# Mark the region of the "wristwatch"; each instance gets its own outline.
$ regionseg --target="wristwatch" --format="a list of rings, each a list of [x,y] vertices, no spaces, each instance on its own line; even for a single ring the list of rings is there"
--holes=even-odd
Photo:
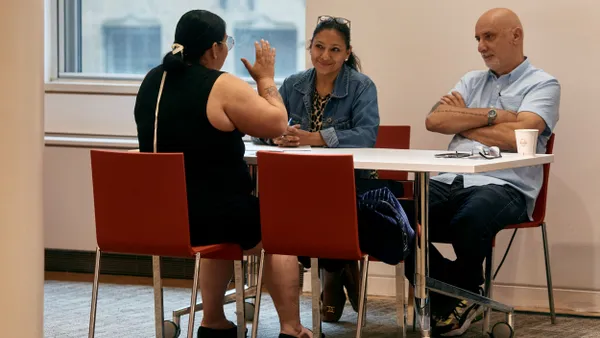
[[[490,109],[488,112],[488,126],[491,126],[495,120],[497,116],[497,113],[495,109]]]

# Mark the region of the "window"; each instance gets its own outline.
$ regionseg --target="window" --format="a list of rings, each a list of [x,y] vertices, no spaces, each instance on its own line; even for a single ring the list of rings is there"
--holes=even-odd
[[[120,19],[112,20],[103,24],[103,34],[105,57],[105,73],[128,74],[143,74],[153,67],[161,61],[160,37],[161,29],[160,23],[155,20],[147,20],[148,22],[140,21],[133,17],[125,19]]]
[[[139,80],[152,68],[159,64],[173,42],[176,25],[182,14],[192,9],[207,9],[222,17],[227,22],[227,33],[235,38],[235,46],[230,52],[223,69],[249,81],[252,81],[240,60],[243,56],[252,62],[254,58],[254,41],[264,38],[277,48],[276,77],[277,81],[305,68],[306,41],[305,36],[305,0],[183,0],[160,1],[152,0],[55,0],[57,10],[58,46],[56,50],[58,63],[54,77],[61,79],[81,78],[86,79]]]
[[[298,48],[302,49],[302,45],[298,43],[298,33],[295,25],[279,22],[272,21],[266,17],[264,17],[253,21],[239,22],[236,26],[233,33],[235,37],[242,41],[246,41],[246,43],[237,44],[235,48],[239,51],[240,55],[252,56],[255,52],[254,45],[250,42],[259,40],[263,38],[271,43],[270,44],[276,47],[277,57],[275,67],[275,73],[280,77],[286,77],[295,73],[298,69]],[[234,73],[241,74],[245,71],[244,65],[240,62],[235,64],[235,69]]]

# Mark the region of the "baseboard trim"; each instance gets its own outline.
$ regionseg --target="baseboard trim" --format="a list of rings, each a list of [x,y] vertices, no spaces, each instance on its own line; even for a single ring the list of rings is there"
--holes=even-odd
[[[45,249],[45,272],[94,273],[95,261],[95,252],[87,251],[64,250],[56,249]],[[100,267],[100,274],[142,277],[152,277],[152,256],[130,255],[107,253],[102,253]],[[194,273],[194,259],[182,258],[161,257],[161,274],[163,278],[174,279],[193,279]]]
[[[503,303],[512,305],[516,310],[521,311],[541,313],[549,313],[548,296],[546,286],[527,286],[496,284],[493,289],[493,298]],[[557,313],[567,315],[600,317],[600,292],[592,290],[576,290],[555,288],[554,292],[555,308]],[[395,296],[395,277],[375,275],[368,278],[367,291],[368,296],[379,296],[390,297]],[[306,271],[304,277],[303,292],[311,292],[311,271]],[[405,287],[406,285],[405,295],[408,295],[408,288],[409,284],[406,279]]]

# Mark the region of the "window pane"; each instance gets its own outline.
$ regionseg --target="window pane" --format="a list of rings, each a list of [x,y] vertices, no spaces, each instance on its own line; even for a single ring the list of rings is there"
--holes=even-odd
[[[280,80],[287,76],[305,68],[305,0],[173,0],[167,1],[145,0],[63,0],[65,10],[64,35],[61,37],[66,59],[62,60],[60,76],[127,78],[142,77],[150,69],[159,64],[173,42],[175,27],[181,15],[191,9],[207,9],[221,16],[227,22],[227,33],[235,38],[236,42],[224,65],[223,70],[251,80],[239,58],[245,57],[253,63],[254,59],[254,49],[253,42],[262,38],[267,39],[277,50],[276,77]]]

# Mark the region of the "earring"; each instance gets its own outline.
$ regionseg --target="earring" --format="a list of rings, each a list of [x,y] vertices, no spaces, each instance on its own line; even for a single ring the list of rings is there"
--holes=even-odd
[[[344,60],[347,62],[348,60],[348,58]]]

